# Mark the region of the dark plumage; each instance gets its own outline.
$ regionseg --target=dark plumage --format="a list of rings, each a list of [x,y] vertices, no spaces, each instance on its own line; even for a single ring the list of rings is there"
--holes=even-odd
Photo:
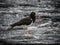
[[[10,25],[11,27],[11,29],[16,26],[26,25],[30,25],[33,21],[34,24],[35,20],[35,12],[31,12],[30,16],[22,19],[19,21],[15,23]]]

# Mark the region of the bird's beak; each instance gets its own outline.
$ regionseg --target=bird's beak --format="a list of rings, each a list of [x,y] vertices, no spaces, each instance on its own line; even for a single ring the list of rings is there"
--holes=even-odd
[[[40,19],[40,16],[35,16],[36,19]]]

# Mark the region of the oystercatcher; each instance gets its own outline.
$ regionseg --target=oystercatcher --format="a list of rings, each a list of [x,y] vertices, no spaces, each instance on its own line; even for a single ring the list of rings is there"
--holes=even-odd
[[[26,17],[17,22],[16,22],[13,24],[10,25],[11,27],[10,29],[13,29],[16,26],[26,25],[27,26],[30,25],[31,23],[34,23],[36,19],[36,13],[35,12],[31,12],[31,14],[29,15],[29,17]],[[25,36],[29,36],[30,34],[28,33],[28,31],[26,27],[26,30],[23,32],[26,33],[24,34]],[[26,34],[26,35],[25,34]]]
[[[36,13],[35,12],[31,12],[31,15],[30,13],[29,17],[24,18],[17,22],[15,22],[15,23],[10,25],[11,27],[11,29],[15,27],[16,26],[27,25],[29,25],[33,22],[34,23],[36,19],[35,17]]]

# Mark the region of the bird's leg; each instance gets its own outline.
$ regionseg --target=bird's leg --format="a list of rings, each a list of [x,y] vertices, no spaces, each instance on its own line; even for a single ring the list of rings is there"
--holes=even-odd
[[[23,36],[31,37],[30,36],[32,35],[29,34],[29,30],[27,30],[27,27],[25,31],[24,29],[24,35]]]

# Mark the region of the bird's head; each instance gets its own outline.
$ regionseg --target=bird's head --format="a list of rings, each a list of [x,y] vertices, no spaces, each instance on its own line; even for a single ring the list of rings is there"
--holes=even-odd
[[[37,14],[35,12],[31,12],[30,17],[33,21],[33,23],[34,23],[36,19],[35,15]]]

